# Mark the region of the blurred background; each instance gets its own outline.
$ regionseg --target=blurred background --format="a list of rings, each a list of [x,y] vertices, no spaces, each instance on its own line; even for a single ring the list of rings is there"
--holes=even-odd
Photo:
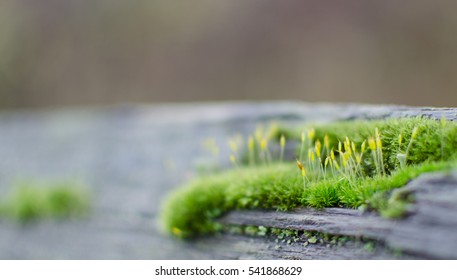
[[[436,0],[376,1],[353,0],[343,1],[217,0],[174,1],[122,0],[0,0],[0,108],[25,108],[112,104],[130,102],[182,102],[234,100],[265,100],[288,99],[316,102],[347,102],[380,103],[431,106],[457,106],[457,16],[457,1]]]

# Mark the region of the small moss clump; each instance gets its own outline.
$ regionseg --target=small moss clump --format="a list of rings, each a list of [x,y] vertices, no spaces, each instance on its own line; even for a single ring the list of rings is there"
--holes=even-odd
[[[89,196],[87,190],[78,184],[70,182],[66,182],[46,184],[42,184],[34,182],[22,182],[13,186],[10,194],[7,199],[3,204],[1,215],[20,222],[26,222],[39,219],[62,219],[82,217],[88,213],[89,209]]]
[[[457,127],[456,123],[419,118],[410,119],[393,119],[378,121],[352,121],[312,126],[300,130],[276,128],[274,138],[256,137],[249,137],[247,152],[255,163],[247,166],[238,166],[234,169],[196,179],[174,193],[165,203],[162,220],[167,231],[178,237],[186,238],[219,230],[223,227],[215,222],[216,218],[229,211],[237,209],[271,209],[283,211],[299,207],[335,207],[362,208],[377,211],[385,217],[396,218],[403,216],[409,197],[391,197],[392,190],[399,188],[423,173],[456,169],[457,163]],[[276,139],[284,144],[284,135],[298,143],[297,162],[284,162],[281,154],[279,162],[274,163],[267,148],[267,142]],[[259,159],[253,157],[254,152],[248,150],[252,145],[252,139],[256,139],[260,148]],[[309,151],[307,160],[304,152]]]

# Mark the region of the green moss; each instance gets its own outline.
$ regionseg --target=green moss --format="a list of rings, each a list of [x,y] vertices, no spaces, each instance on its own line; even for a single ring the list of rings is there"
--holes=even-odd
[[[309,180],[304,186],[303,179],[295,163],[276,163],[238,168],[217,174],[196,179],[174,193],[165,203],[162,219],[165,229],[176,236],[184,238],[216,231],[222,227],[213,220],[232,209],[271,209],[283,211],[299,207],[342,207],[357,208],[363,206],[368,209],[378,211],[385,217],[400,217],[405,213],[406,203],[405,199],[390,199],[390,192],[405,185],[409,181],[422,173],[456,168],[457,134],[457,125],[453,123],[444,123],[426,119],[410,119],[375,121],[353,121],[313,126],[316,131],[316,139],[323,139],[326,134],[329,136],[330,144],[335,150],[339,140],[344,140],[347,136],[359,146],[366,139],[372,136],[377,126],[382,135],[382,150],[387,176],[376,175],[373,159],[368,155],[362,164],[364,175],[353,178],[346,178],[328,173],[326,177],[312,172],[307,175]],[[419,132],[411,145],[407,159],[407,167],[400,169],[396,154],[403,153],[411,138],[411,132],[416,126]],[[279,135],[284,134],[292,138],[299,139],[302,129],[295,130],[278,128],[275,133]],[[400,134],[404,138],[401,146],[397,140]]]
[[[263,167],[249,167],[227,171],[227,172],[197,179],[184,188],[177,191],[167,200],[162,216],[166,229],[177,236],[186,237],[199,233],[208,233],[216,230],[220,227],[213,223],[213,219],[232,209],[267,208],[285,210],[300,206],[303,188],[301,178],[295,174],[296,168],[288,163]]]
[[[308,125],[300,128],[278,127],[270,137],[277,140],[282,135],[287,135],[289,140],[291,139],[300,140],[302,131],[312,127],[316,130],[316,139],[323,139],[326,133],[329,137],[330,146],[337,148],[338,141],[343,141],[347,136],[358,145],[369,137],[373,136],[375,127],[382,133],[383,153],[385,166],[388,172],[396,170],[399,166],[397,154],[405,152],[407,145],[411,138],[411,133],[415,126],[418,128],[418,135],[411,146],[407,160],[407,164],[411,165],[428,161],[442,161],[456,158],[457,136],[457,124],[450,122],[437,121],[423,118],[408,118],[406,119],[395,119],[368,121],[359,120],[339,122],[324,124]],[[372,162],[367,162],[365,167],[366,171],[373,172]],[[404,142],[399,146],[398,138],[401,133]]]
[[[89,209],[89,197],[87,191],[77,183],[66,182],[47,184],[41,184],[34,182],[22,182],[13,186],[10,194],[7,198],[2,207],[2,215],[11,219],[22,222],[26,222],[31,220],[51,218],[56,219],[79,217],[86,215]]]

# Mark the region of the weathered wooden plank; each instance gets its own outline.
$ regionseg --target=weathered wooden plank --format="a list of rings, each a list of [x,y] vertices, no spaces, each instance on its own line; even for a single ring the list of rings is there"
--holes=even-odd
[[[388,116],[393,118],[410,117],[422,116],[438,120],[442,118],[445,118],[452,121],[457,121],[457,108],[435,108],[431,107],[427,108],[421,107],[403,107],[401,108],[396,108],[389,113]]]
[[[89,219],[80,221],[62,221],[55,223],[40,222],[23,227],[4,221],[0,221],[0,259],[145,259],[274,258],[391,258],[388,252],[383,255],[366,253],[363,249],[323,248],[312,250],[314,246],[288,245],[276,251],[274,240],[227,235],[216,237],[206,237],[191,243],[178,242],[174,239],[160,234],[157,225],[161,209],[161,202],[173,190],[191,177],[196,164],[204,155],[200,148],[201,140],[207,137],[214,137],[218,143],[225,143],[228,138],[236,133],[251,133],[258,124],[275,120],[292,124],[302,124],[306,122],[324,122],[353,119],[373,119],[422,115],[438,119],[444,116],[451,120],[456,120],[457,108],[427,108],[349,104],[310,104],[295,102],[257,103],[226,103],[179,105],[133,106],[45,111],[0,112],[0,194],[6,194],[11,183],[17,178],[27,178],[41,180],[57,180],[76,177],[86,181],[94,195],[93,211]],[[365,226],[364,233],[371,236],[389,236],[390,243],[404,242],[404,249],[412,248],[421,242],[425,248],[431,242],[437,252],[421,252],[421,256],[454,258],[453,255],[439,255],[448,249],[450,240],[438,244],[433,234],[422,234],[420,239],[415,239],[407,246],[404,236],[411,235],[410,228],[405,226],[394,235],[388,231],[381,231],[384,224],[376,216],[351,215],[344,209],[331,209],[306,215],[314,217],[314,223],[331,231],[357,235],[362,234],[355,229]],[[449,204],[455,196],[444,192],[440,195],[428,196],[428,202],[415,209],[417,222],[422,225],[421,218],[430,224],[447,222],[454,227],[454,210]],[[353,227],[343,231],[324,219],[326,211],[334,214],[334,222],[343,219]],[[229,165],[229,150],[221,148],[221,166]],[[372,221],[371,229],[362,223],[366,220]],[[300,210],[295,213],[295,219],[302,220]],[[291,226],[301,225],[293,220],[287,223]],[[312,229],[313,223],[309,222],[306,227]],[[254,214],[253,221],[262,217]]]
[[[337,235],[343,235],[359,237],[362,236],[378,239],[383,239],[388,235],[391,229],[395,226],[396,222],[383,219],[372,214],[363,215],[358,210],[338,208],[314,209],[299,209],[289,212],[261,211],[234,211],[223,217],[220,221],[226,224],[264,226],[271,227],[310,231],[317,231]]]
[[[425,174],[412,181],[406,186],[398,191],[411,193],[415,199],[409,210],[410,214],[407,218],[400,220],[388,220],[372,214],[362,214],[358,210],[335,208],[318,210],[312,209],[299,209],[289,212],[261,211],[239,211],[231,212],[220,220],[222,223],[240,225],[249,225],[322,232],[332,234],[369,237],[382,242],[391,247],[397,248],[411,255],[426,258],[457,259],[457,173],[437,173],[435,174]]]
[[[252,237],[239,235],[225,234],[214,237],[205,237],[187,244],[195,254],[198,254],[204,258],[217,259],[385,259],[414,258],[414,256],[406,255],[396,255],[382,246],[374,249],[374,251],[365,249],[362,243],[358,242],[350,241],[341,246],[317,243],[304,246],[305,240],[289,243],[276,243],[274,239],[266,237]]]

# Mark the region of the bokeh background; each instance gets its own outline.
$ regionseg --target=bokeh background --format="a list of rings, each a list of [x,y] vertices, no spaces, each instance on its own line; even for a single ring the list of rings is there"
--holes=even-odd
[[[192,1],[142,0],[0,0],[0,108],[25,108],[113,104],[131,102],[182,102],[234,100],[265,100],[288,99],[316,102],[348,102],[381,103],[432,106],[457,106],[457,16],[457,1],[436,0],[376,1],[354,0],[343,1],[297,0],[196,0]]]

